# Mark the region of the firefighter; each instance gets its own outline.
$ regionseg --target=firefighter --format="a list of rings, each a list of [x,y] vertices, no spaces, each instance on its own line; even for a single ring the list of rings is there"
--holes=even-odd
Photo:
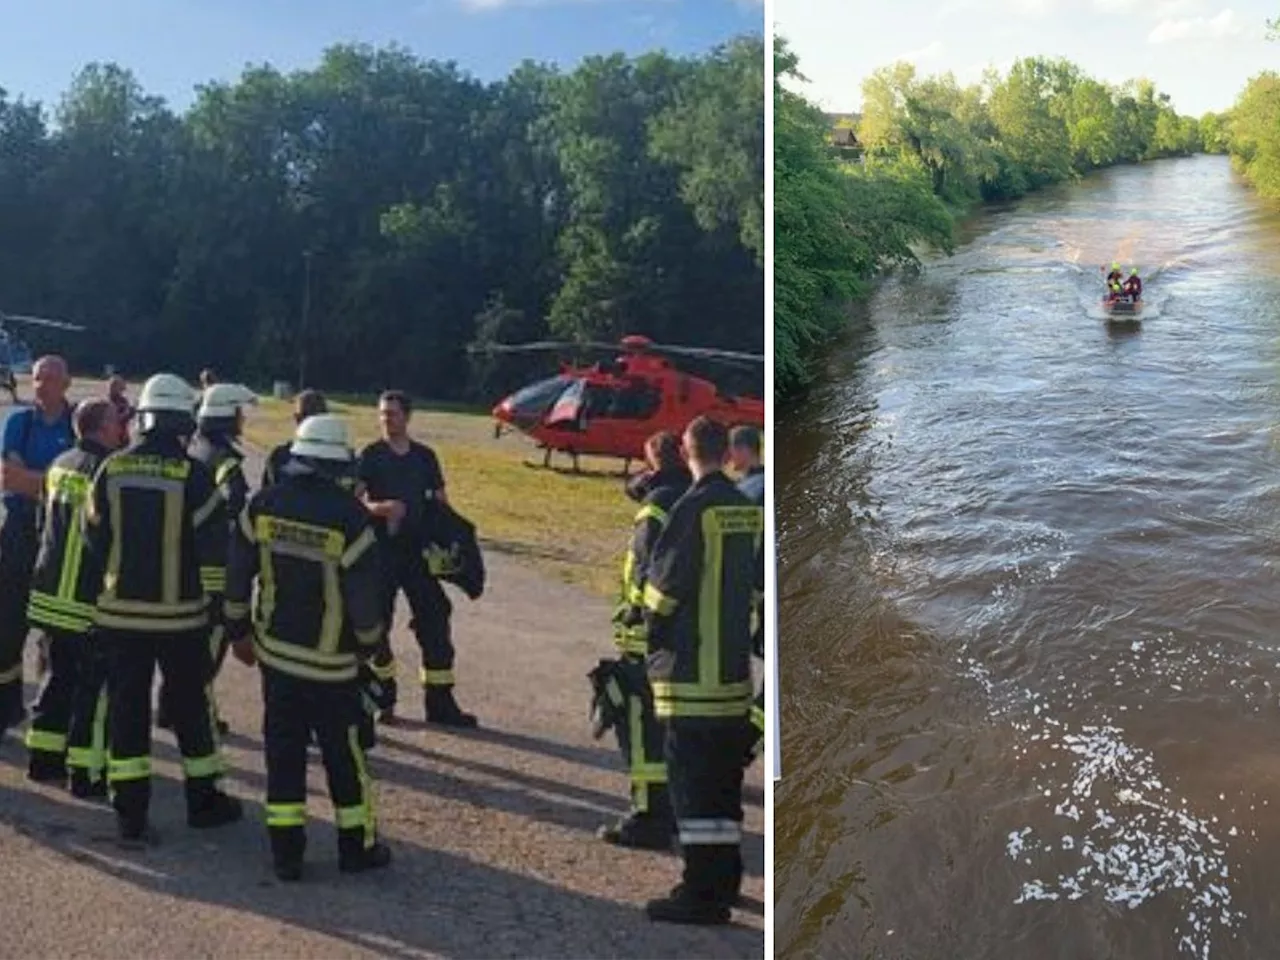
[[[670,849],[676,825],[668,793],[666,768],[663,759],[664,730],[654,714],[653,697],[645,672],[645,659],[648,651],[643,610],[646,573],[651,551],[673,505],[687,489],[690,478],[680,455],[679,439],[665,430],[650,437],[644,446],[649,469],[646,494],[635,517],[631,544],[624,558],[621,597],[614,618],[614,641],[620,655],[613,668],[622,696],[616,731],[630,780],[631,812],[617,823],[600,828],[599,838],[616,845],[664,850]]]
[[[90,635],[96,598],[94,566],[86,561],[80,524],[92,477],[102,460],[122,443],[125,425],[110,399],[91,399],[78,405],[72,418],[77,446],[53,460],[45,475],[45,495],[40,517],[41,545],[33,577],[28,612],[29,622],[41,629],[47,642],[48,668],[25,738],[29,756],[28,777],[35,781],[65,783],[70,766],[70,791],[80,798],[105,796],[105,678],[101,659]]]
[[[423,557],[423,522],[429,505],[436,501],[447,504],[444,476],[433,449],[409,437],[407,430],[412,404],[402,391],[387,391],[380,396],[378,409],[383,437],[361,450],[357,467],[357,482],[379,538],[387,586],[383,619],[389,626],[393,623],[396,595],[403,589],[413,612],[410,625],[421,649],[422,663],[420,674],[427,722],[466,728],[477,726],[477,717],[460,709],[454,697],[454,649],[451,639],[451,603]],[[386,685],[392,705],[396,701],[395,661],[388,636],[370,664],[377,677]],[[394,722],[394,707],[381,712],[382,722]]]
[[[295,426],[302,423],[307,417],[328,413],[327,401],[319,391],[308,389],[299,393],[294,400],[294,415]],[[292,441],[285,441],[271,450],[264,467],[260,488],[264,489],[277,481],[281,470],[290,458]],[[353,482],[354,477],[347,477],[344,482]]]
[[[267,824],[276,875],[284,881],[300,880],[305,844],[307,747],[313,732],[320,747],[336,818],[340,871],[355,872],[389,865],[392,853],[377,839],[371,782],[360,741],[362,710],[359,683],[360,664],[377,649],[383,636],[381,567],[372,521],[361,503],[339,481],[351,472],[354,459],[343,420],[331,415],[317,415],[299,423],[291,446],[292,460],[277,483],[255,494],[238,520],[229,560],[224,616],[237,660],[260,666],[265,713],[264,728],[267,774]],[[254,577],[272,585],[270,600],[260,592],[250,628],[250,603]]]
[[[214,383],[203,392],[196,420],[196,433],[187,447],[190,455],[207,466],[225,503],[229,538],[235,521],[247,501],[249,489],[243,470],[244,453],[235,445],[243,430],[245,407],[257,401],[252,392],[237,384]],[[214,685],[225,658],[227,647],[220,615],[222,583],[212,582],[206,585],[212,594],[210,644],[212,666],[207,693],[219,734],[225,734],[229,727],[218,716]],[[172,712],[167,689],[163,686],[160,693],[161,715],[158,719],[158,726],[169,727]]]
[[[193,432],[194,393],[187,383],[173,374],[157,374],[146,382],[137,401],[138,439],[106,458],[95,475],[83,520],[86,548],[102,576],[95,612],[95,643],[101,643],[107,670],[109,762],[108,783],[122,838],[140,840],[146,831],[151,792],[151,685],[157,663],[170,696],[173,726],[183,760],[188,825],[194,828],[214,827],[241,819],[242,805],[216,787],[223,768],[206,690],[211,668],[210,652],[209,587],[223,587],[228,536],[225,504],[206,465],[188,455],[183,437]]]
[[[737,485],[739,490],[755,504],[763,508],[765,496],[765,483],[764,468],[761,462],[761,444],[760,433],[755,427],[737,426],[730,433],[730,460],[739,477]],[[749,721],[753,729],[752,738],[744,763],[749,766],[762,750],[765,730],[764,721],[764,687],[762,683],[749,713]],[[763,590],[757,591],[754,606],[753,643],[755,657],[764,659],[763,627],[764,617]],[[763,531],[759,548],[763,550]]]
[[[0,528],[0,736],[23,719],[23,652],[28,631],[27,610],[31,580],[39,546],[36,513],[44,491],[44,471],[55,458],[74,446],[75,441],[71,418],[72,407],[66,397],[70,379],[65,361],[59,356],[43,356],[32,367],[34,406],[12,412],[5,421],[0,454],[0,488],[3,492],[3,524]]]
[[[751,666],[753,591],[763,585],[762,551],[763,511],[740,492],[723,471],[728,442],[726,427],[707,417],[698,417],[684,430],[683,445],[695,482],[674,506],[652,552],[644,594],[648,635],[648,671],[658,718],[666,723],[665,755],[669,786],[684,863],[683,879],[666,898],[649,901],[646,913],[654,920],[708,924],[727,923],[740,889],[742,873],[741,844],[743,757],[753,690]]]

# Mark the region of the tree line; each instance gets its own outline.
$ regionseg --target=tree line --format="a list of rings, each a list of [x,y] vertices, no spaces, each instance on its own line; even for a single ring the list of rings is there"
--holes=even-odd
[[[1280,198],[1280,72],[1264,71],[1250,79],[1229,110],[1211,116],[1213,131],[1212,139],[1206,134],[1205,151],[1230,155],[1233,167],[1264,197],[1270,199]],[[1280,39],[1280,17],[1266,22],[1269,40]]]
[[[975,203],[1008,199],[1109,166],[1202,152],[1207,138],[1221,139],[1221,123],[1213,116],[1199,120],[1178,114],[1167,96],[1144,78],[1112,86],[1092,78],[1067,59],[1019,58],[1004,75],[989,68],[979,82],[962,87],[952,74],[920,76],[913,65],[901,62],[877,70],[862,84],[862,111],[854,129],[862,154],[854,160],[830,143],[830,122],[811,102],[780,85],[783,78],[803,79],[797,58],[780,38],[775,43],[775,387],[782,397],[802,389],[812,378],[817,351],[844,324],[846,302],[865,293],[875,277],[893,268],[919,269],[919,251],[928,247],[951,253],[955,218]]]
[[[696,57],[595,55],[570,71],[526,61],[499,82],[481,83],[450,62],[424,61],[397,47],[332,46],[314,68],[285,73],[269,65],[248,67],[237,80],[199,86],[190,109],[176,113],[118,64],[90,64],[78,73],[55,109],[0,92],[0,310],[65,319],[88,327],[81,335],[15,329],[36,348],[54,346],[82,370],[109,363],[127,374],[214,367],[224,378],[296,380],[301,356],[307,382],[335,390],[371,390],[394,384],[431,399],[482,399],[544,372],[554,357],[474,358],[466,345],[557,338],[612,341],[631,332],[678,344],[764,351],[764,54],[762,38],[747,35]]]

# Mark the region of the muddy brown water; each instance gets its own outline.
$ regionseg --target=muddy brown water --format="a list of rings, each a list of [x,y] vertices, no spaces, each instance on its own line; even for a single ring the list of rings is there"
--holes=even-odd
[[[1245,189],[1223,158],[1196,157],[1110,171],[973,218],[955,257],[932,262],[918,280],[886,283],[826,361],[820,385],[805,402],[778,413],[777,478],[783,772],[774,797],[777,956],[949,960],[1232,958],[1280,956],[1280,295],[1280,212]],[[1140,328],[1107,325],[1097,307],[1102,265],[1118,257],[1143,269],[1148,303]]]

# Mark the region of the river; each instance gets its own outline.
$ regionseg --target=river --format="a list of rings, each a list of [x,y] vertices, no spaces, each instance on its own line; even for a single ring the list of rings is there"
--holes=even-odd
[[[804,402],[779,412],[776,438],[783,775],[775,790],[775,940],[777,956],[949,960],[1240,958],[1280,955],[1280,376],[1280,212],[1251,194],[1221,157],[1198,157],[1113,169],[970,218],[955,256],[930,261],[919,279],[886,282],[825,361],[820,384]],[[1139,328],[1108,325],[1098,308],[1103,266],[1118,258],[1143,270],[1147,305]]]

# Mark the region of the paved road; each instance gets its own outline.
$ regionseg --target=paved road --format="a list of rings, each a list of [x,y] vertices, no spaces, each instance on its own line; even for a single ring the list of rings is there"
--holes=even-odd
[[[329,803],[317,755],[310,764],[309,880],[299,885],[278,884],[271,872],[265,830],[260,698],[257,673],[229,658],[218,686],[223,712],[233,728],[226,745],[229,791],[246,801],[246,821],[210,834],[185,828],[177,750],[169,732],[157,732],[153,819],[161,843],[140,853],[119,848],[110,810],[25,781],[25,753],[14,733],[0,747],[0,919],[7,956],[396,957],[763,957],[763,782],[759,763],[748,776],[746,910],[735,911],[735,926],[713,930],[651,924],[643,915],[644,900],[664,893],[679,875],[675,855],[615,850],[594,839],[594,828],[625,809],[625,778],[612,741],[592,742],[587,725],[587,670],[609,650],[607,604],[579,590],[547,579],[511,558],[490,552],[488,592],[474,604],[453,591],[459,703],[479,714],[483,729],[460,734],[418,724],[383,731],[371,760],[380,824],[397,860],[378,876],[339,876]],[[420,662],[402,603],[393,640],[401,658],[404,715],[421,717],[421,698],[412,681]]]

